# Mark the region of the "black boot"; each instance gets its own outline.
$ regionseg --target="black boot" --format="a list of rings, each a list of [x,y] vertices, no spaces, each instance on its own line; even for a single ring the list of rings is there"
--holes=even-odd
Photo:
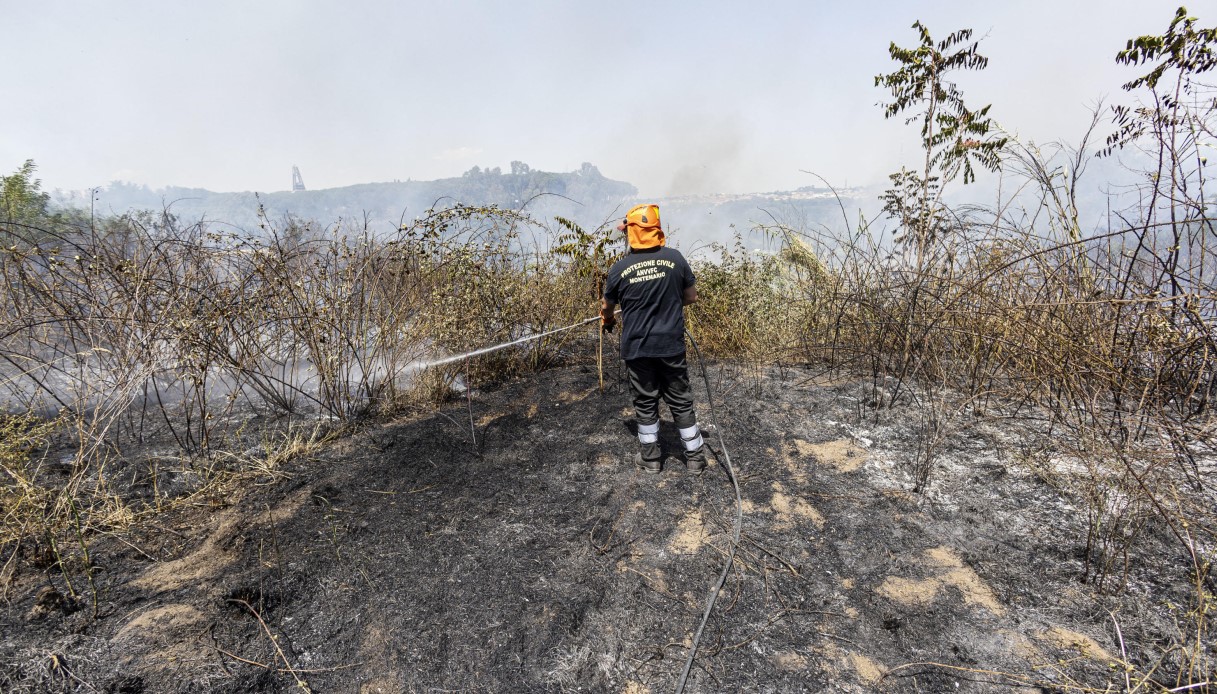
[[[661,472],[662,468],[662,453],[659,443],[655,442],[640,445],[642,449],[640,453],[636,454],[635,461],[638,468],[644,472],[654,474]]]
[[[704,444],[693,451],[687,451],[685,457],[687,469],[692,474],[699,475],[704,471],[707,466],[707,461]]]

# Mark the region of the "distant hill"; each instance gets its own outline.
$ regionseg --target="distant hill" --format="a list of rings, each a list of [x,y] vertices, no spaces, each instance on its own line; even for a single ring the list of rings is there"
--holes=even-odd
[[[518,161],[513,163],[513,173],[475,167],[460,177],[427,181],[400,181],[362,184],[319,190],[268,192],[217,192],[196,188],[170,187],[158,189],[118,181],[98,190],[94,207],[102,214],[121,214],[133,210],[167,210],[186,221],[205,219],[247,230],[258,229],[260,205],[266,218],[276,225],[289,215],[327,225],[342,221],[361,223],[366,219],[374,229],[393,229],[404,219],[411,219],[428,209],[461,203],[527,210],[540,215],[560,214],[590,220],[598,213],[604,218],[638,194],[634,185],[606,178],[589,162],[576,171],[560,173],[533,170]],[[55,202],[63,207],[89,207],[88,192],[56,192]]]
[[[168,211],[187,223],[200,220],[249,232],[259,230],[259,208],[272,226],[281,227],[289,216],[327,226],[339,223],[362,225],[365,220],[373,231],[386,232],[432,208],[448,207],[457,203],[519,209],[546,223],[556,215],[572,219],[589,230],[612,223],[641,200],[634,185],[606,178],[590,162],[571,172],[534,171],[521,162],[512,162],[511,172],[474,167],[460,177],[426,181],[382,182],[316,190],[268,192],[217,192],[199,188],[170,187],[159,189],[118,181],[98,190],[94,204],[98,214],[121,214],[134,210]],[[713,243],[730,243],[737,232],[748,239],[749,248],[765,244],[762,236],[753,232],[754,227],[780,222],[801,229],[844,227],[838,200],[827,188],[805,187],[794,191],[647,198],[659,203],[674,246],[695,250]],[[874,191],[847,190],[839,192],[855,220],[858,205],[870,205],[878,196]],[[54,192],[54,202],[63,207],[89,208],[89,192]]]

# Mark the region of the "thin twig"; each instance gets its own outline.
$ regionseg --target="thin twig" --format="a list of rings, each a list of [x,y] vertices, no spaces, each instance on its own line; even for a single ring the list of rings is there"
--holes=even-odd
[[[51,666],[53,670],[61,670],[65,673],[72,679],[94,692],[100,692],[97,688],[79,677],[66,665],[58,654],[51,653],[47,656],[51,662]]]
[[[783,564],[791,574],[797,578],[802,578],[796,567],[774,552],[768,549],[755,540],[745,535],[741,537],[764,553],[769,555]]]
[[[642,577],[649,588],[675,602],[683,604],[683,601],[670,593],[654,584],[652,579],[641,572],[631,567],[626,566],[625,569]]]
[[[367,664],[364,662],[323,668],[297,669],[291,670],[247,659],[237,655],[213,643],[212,647],[221,653],[240,662],[265,669],[272,672],[281,673],[302,673],[311,674],[332,672],[350,669]]]
[[[1120,647],[1122,664],[1128,662],[1126,649],[1121,629],[1118,622],[1115,617],[1114,613],[1108,612],[1116,632],[1118,642]],[[1126,684],[1126,691],[1133,691],[1127,666],[1124,669],[1124,676]]]
[[[296,682],[297,686],[307,693],[311,694],[311,690],[306,682],[300,676],[295,668],[291,664],[285,653],[279,645],[277,638],[272,632],[259,613],[246,601],[242,599],[233,598],[229,598],[228,601],[242,605],[255,617],[267,635],[280,658],[284,663],[288,672],[292,675]]]
[[[768,628],[791,612],[784,609],[769,619],[765,626],[759,628],[749,637],[735,644],[723,647],[720,652],[732,650],[742,647],[752,642],[764,633]]]

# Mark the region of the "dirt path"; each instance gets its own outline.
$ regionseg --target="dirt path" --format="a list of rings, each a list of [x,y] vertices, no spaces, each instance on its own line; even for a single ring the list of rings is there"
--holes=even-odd
[[[223,509],[183,509],[168,529],[144,528],[120,541],[99,541],[103,614],[97,621],[36,606],[43,579],[23,582],[0,616],[0,680],[14,691],[239,692],[300,690],[300,681],[316,692],[548,691],[659,692],[673,690],[710,587],[722,568],[734,513],[733,489],[717,461],[701,478],[687,475],[678,460],[657,477],[635,472],[624,375],[614,372],[603,395],[588,368],[567,368],[477,394],[472,405],[478,440],[472,443],[464,403],[454,403],[440,415],[391,422],[355,435]],[[1074,678],[1100,688],[1117,676],[1108,665],[1119,650],[1106,607],[1138,619],[1123,634],[1129,640],[1169,628],[1157,606],[1180,577],[1134,558],[1134,574],[1148,577],[1118,601],[1096,602],[1080,577],[1078,521],[1057,489],[1013,461],[1018,435],[979,422],[956,432],[944,447],[927,494],[913,494],[907,463],[917,437],[913,413],[895,410],[873,425],[862,380],[824,381],[798,369],[757,374],[713,368],[720,420],[745,497],[743,539],[734,569],[706,630],[687,691],[985,692],[1020,683],[989,671],[1015,673],[1039,682],[1013,691],[1048,691]],[[668,421],[662,430],[669,451],[679,445]]]

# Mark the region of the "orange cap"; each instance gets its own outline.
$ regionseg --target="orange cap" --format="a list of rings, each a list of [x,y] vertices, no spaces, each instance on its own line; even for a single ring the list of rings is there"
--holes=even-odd
[[[661,226],[658,206],[654,204],[644,204],[633,207],[626,215],[625,221],[630,247],[636,249],[646,249],[665,245],[666,241]]]

